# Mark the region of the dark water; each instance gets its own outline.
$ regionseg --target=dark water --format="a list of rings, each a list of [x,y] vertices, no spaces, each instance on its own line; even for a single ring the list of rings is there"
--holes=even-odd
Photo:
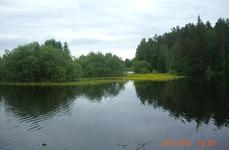
[[[147,150],[174,149],[220,149],[225,150],[229,149],[229,82],[214,80],[210,82],[203,80],[185,80],[158,83],[150,82],[132,82],[107,84],[103,85],[75,87],[55,87],[50,88],[14,87],[0,87],[0,150],[38,150],[42,149],[61,150],[69,150],[73,149],[82,150],[118,150],[125,149],[130,150],[143,149]],[[185,140],[190,142],[190,146],[183,146],[179,144],[171,145],[171,141],[179,143]],[[165,145],[166,142],[170,142],[170,145]],[[199,141],[202,141],[202,146]]]

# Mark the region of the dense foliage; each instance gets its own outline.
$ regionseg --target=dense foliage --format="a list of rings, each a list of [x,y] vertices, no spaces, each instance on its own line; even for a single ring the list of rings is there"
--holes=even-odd
[[[76,59],[76,63],[80,66],[81,70],[81,76],[86,77],[106,77],[115,76],[119,76],[123,75],[124,69],[124,65],[121,59],[118,57],[109,53],[105,54],[105,55],[101,53],[95,53],[91,52],[86,56],[83,55]]]
[[[173,72],[184,73],[190,75],[194,75],[206,73],[214,73],[225,72],[229,70],[229,19],[218,19],[218,20],[213,28],[209,22],[203,23],[199,16],[198,18],[197,24],[190,23],[182,27],[177,26],[176,28],[173,28],[171,32],[164,34],[160,36],[155,35],[154,37],[147,40],[146,39],[142,39],[136,50],[136,55],[135,59],[139,61],[147,61],[150,65],[149,71],[157,70],[159,72]]]
[[[81,77],[91,77],[114,76],[118,76],[123,74],[124,69],[124,65],[121,59],[116,56],[111,54],[91,53],[86,56],[82,56],[75,60],[71,55],[68,46],[66,42],[62,46],[61,42],[52,39],[46,41],[41,46],[39,43],[35,42],[21,46],[19,46],[11,51],[6,51],[4,55],[0,59],[0,80],[6,81],[29,82],[53,82],[74,81]]]
[[[136,73],[149,73],[150,69],[150,64],[146,61],[134,61],[133,67],[133,71]]]
[[[66,42],[63,47],[62,44],[52,39],[47,41],[42,45],[36,42],[21,46],[19,46],[11,51],[6,52],[3,56],[1,66],[2,66],[1,71],[1,76],[3,80],[10,81],[31,81],[35,82],[36,81],[67,81],[76,79],[77,75],[77,68],[75,67],[74,62],[69,52],[68,46]]]
[[[129,59],[125,59],[124,64],[126,69],[128,70],[132,70],[133,65],[133,61]]]

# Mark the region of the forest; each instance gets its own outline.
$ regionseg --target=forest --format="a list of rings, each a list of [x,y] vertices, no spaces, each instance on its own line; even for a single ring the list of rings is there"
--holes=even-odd
[[[55,82],[76,81],[81,78],[108,77],[114,77],[123,76],[126,70],[132,70],[136,73],[168,73],[181,74],[189,76],[199,76],[221,74],[229,74],[229,19],[218,19],[218,20],[213,27],[208,20],[205,24],[199,17],[196,24],[191,23],[187,24],[183,27],[178,27],[172,28],[171,32],[160,35],[156,35],[152,38],[147,39],[143,38],[137,48],[135,56],[132,60],[128,59],[124,61],[119,57],[110,53],[103,54],[99,52],[96,53],[92,52],[86,55],[82,55],[77,58],[71,55],[68,45],[65,41],[63,45],[60,41],[52,39],[46,41],[42,44],[35,42],[19,46],[10,51],[6,50],[4,54],[0,58],[0,80],[4,81],[21,82]]]
[[[213,27],[208,20],[205,24],[199,17],[196,24],[191,23],[187,24],[183,27],[178,27],[172,28],[171,32],[160,35],[155,35],[154,37],[147,40],[143,38],[137,48],[135,57],[132,62],[134,71],[139,73],[156,72],[166,72],[179,73],[191,76],[206,74],[214,74],[225,73],[229,72],[229,19],[218,19]]]

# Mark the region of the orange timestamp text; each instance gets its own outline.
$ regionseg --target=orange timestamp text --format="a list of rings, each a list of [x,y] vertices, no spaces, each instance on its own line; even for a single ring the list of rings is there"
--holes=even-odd
[[[207,148],[214,147],[216,145],[216,141],[212,139],[202,140],[198,140],[194,142],[193,142],[190,140],[185,139],[179,140],[175,140],[165,139],[167,140],[163,140],[161,143],[161,146],[170,148],[173,147],[190,147],[194,145],[195,145],[202,148],[206,147]]]

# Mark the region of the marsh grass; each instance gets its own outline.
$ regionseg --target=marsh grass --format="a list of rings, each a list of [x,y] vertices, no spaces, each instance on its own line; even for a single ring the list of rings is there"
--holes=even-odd
[[[138,81],[152,81],[159,82],[173,80],[184,78],[184,76],[171,74],[161,73],[157,73],[153,74],[128,74],[124,76],[118,77],[109,77],[91,78],[81,78],[80,80],[73,82],[63,82],[59,83],[51,82],[0,82],[0,85],[11,86],[76,86],[93,85],[104,84],[113,83],[117,83],[124,82],[129,80]]]
[[[183,78],[186,76],[172,74],[164,73],[155,73],[153,74],[129,74],[124,77],[125,78],[128,80],[143,80],[158,81],[163,81],[174,80]]]

